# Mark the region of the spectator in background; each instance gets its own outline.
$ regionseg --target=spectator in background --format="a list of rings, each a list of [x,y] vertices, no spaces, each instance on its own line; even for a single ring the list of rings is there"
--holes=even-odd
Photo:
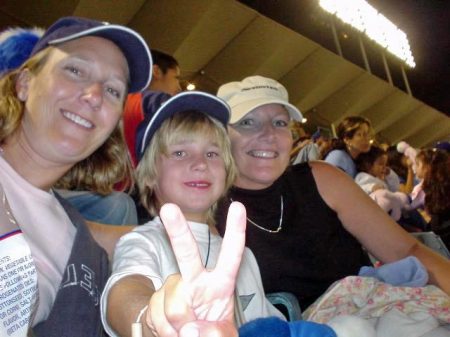
[[[355,177],[357,172],[354,160],[362,153],[365,153],[369,151],[371,146],[371,125],[370,121],[363,117],[359,116],[348,116],[337,126],[337,139],[333,140],[331,150],[325,157],[325,161],[339,168],[349,175],[353,180]]]
[[[436,149],[424,149],[419,151],[416,157],[416,163],[417,177],[423,181],[417,187],[423,193],[424,199],[424,217],[429,223],[429,228],[437,234],[441,236],[447,247],[450,249],[450,199],[449,195],[450,191],[450,157],[447,151]]]
[[[302,162],[306,162],[310,160],[315,160],[319,159],[319,149],[318,147],[311,138],[304,130],[302,126],[301,122],[293,120],[290,123],[294,141],[290,155],[291,157],[291,163],[294,165]]]
[[[324,159],[326,153],[327,154],[330,150],[332,145],[332,141],[331,134],[323,129],[319,127],[318,127],[317,131],[312,135],[312,139],[317,146],[319,150],[319,158],[317,158],[321,160]]]
[[[384,210],[389,213],[392,218],[397,221],[401,218],[402,210],[409,210],[409,200],[407,195],[401,192],[389,190],[386,180],[386,175],[387,153],[381,148],[377,146],[371,146],[371,149],[366,153],[361,153],[356,160],[357,174],[354,181]]]
[[[372,146],[368,152],[359,155],[355,162],[358,173],[355,177],[355,182],[368,194],[369,194],[379,189],[387,189],[387,185],[385,180],[387,163],[387,153],[378,146]]]
[[[293,165],[308,161],[320,159],[320,155],[318,146],[316,145],[310,137],[306,136],[300,138],[298,143],[296,147],[291,151],[291,162]]]
[[[293,140],[293,149],[297,145],[302,138],[310,138],[310,137],[304,129],[301,122],[299,121],[293,120],[289,123],[292,134]]]
[[[178,62],[174,57],[159,50],[152,49],[151,51],[153,60],[152,75],[152,79],[149,86],[146,91],[154,91],[167,93],[168,95],[172,96],[181,91],[180,80],[180,70]],[[144,114],[142,106],[142,93],[129,94],[126,102],[123,119],[124,123],[124,129],[125,139],[134,165],[137,165],[136,154],[136,143],[135,145],[136,130],[138,126],[144,119]]]
[[[307,135],[302,127],[300,122],[296,121],[291,121],[291,125],[293,125],[293,140],[294,138],[293,148],[291,152],[291,163],[294,165],[299,163],[306,162],[312,160],[319,160],[323,159],[324,154],[328,152],[330,148],[331,144],[331,139],[329,135],[322,128],[318,127],[316,132],[311,136]]]
[[[420,194],[418,197],[416,193],[420,188],[414,193],[413,192],[414,187],[418,182],[413,170],[417,150],[411,148],[406,152],[410,155],[408,156],[403,153],[405,148],[400,145],[400,148],[403,152],[399,152],[397,143],[397,145],[389,147],[387,152],[388,156],[388,173],[386,176],[386,182],[390,191],[395,192],[402,192],[408,195],[411,199],[407,210],[402,212],[402,216],[397,222],[408,231],[411,232],[423,231],[428,229],[427,223],[422,215],[417,209],[424,200],[420,201]]]
[[[153,60],[152,81],[147,89],[154,91],[164,92],[172,96],[177,94],[177,93],[181,92],[180,77],[180,68],[177,60],[172,56],[159,50],[153,49],[151,51]]]

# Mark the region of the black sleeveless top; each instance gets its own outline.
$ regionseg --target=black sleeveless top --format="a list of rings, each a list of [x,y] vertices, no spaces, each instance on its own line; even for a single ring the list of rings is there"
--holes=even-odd
[[[246,239],[246,246],[252,250],[257,259],[266,293],[285,291],[291,292],[296,295],[303,310],[325,291],[334,281],[349,275],[356,275],[362,265],[370,265],[370,260],[357,240],[345,230],[336,213],[324,202],[319,193],[309,165],[303,162],[302,164],[292,166],[269,188],[261,190],[246,190],[233,187],[219,205],[217,222],[220,234],[224,234],[226,215],[231,199],[243,203],[246,207],[248,218],[265,228],[273,230],[278,229],[281,208],[280,199],[282,194],[284,202],[282,229],[277,233],[269,233],[258,228],[247,220]]]

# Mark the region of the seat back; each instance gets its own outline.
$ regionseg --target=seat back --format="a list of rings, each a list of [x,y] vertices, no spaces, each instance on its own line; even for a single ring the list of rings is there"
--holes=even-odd
[[[440,237],[440,236],[431,231],[429,232],[419,232],[411,233],[411,234],[424,244],[442,255],[447,258],[450,259],[450,252]]]
[[[300,306],[296,296],[291,293],[287,292],[275,292],[266,294],[266,298],[285,315],[287,316],[288,321],[294,321],[302,319]]]

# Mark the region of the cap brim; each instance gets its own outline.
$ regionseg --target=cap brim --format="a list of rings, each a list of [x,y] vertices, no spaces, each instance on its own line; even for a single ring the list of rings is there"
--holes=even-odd
[[[230,124],[233,124],[237,122],[241,119],[248,113],[252,110],[264,105],[269,104],[280,104],[286,108],[290,116],[290,118],[299,121],[303,120],[303,117],[299,109],[293,105],[283,100],[270,97],[259,98],[247,101],[236,105],[231,107],[232,115],[231,113]]]
[[[208,115],[220,121],[224,126],[226,128],[229,122],[230,116],[230,109],[226,102],[219,98],[206,92],[192,91],[187,91],[174,96],[162,104],[162,105],[156,112],[146,127],[140,146],[138,153],[138,157],[141,158],[152,137],[156,131],[166,119],[171,117],[178,112],[193,110],[199,111]]]
[[[152,60],[150,51],[146,43],[140,35],[131,29],[119,25],[109,24],[95,27],[60,38],[49,41],[47,45],[55,45],[82,37],[89,36],[95,36],[104,38],[110,40],[118,46],[124,54],[127,61],[130,74],[130,82],[129,91],[130,93],[142,91],[150,84],[152,72]]]

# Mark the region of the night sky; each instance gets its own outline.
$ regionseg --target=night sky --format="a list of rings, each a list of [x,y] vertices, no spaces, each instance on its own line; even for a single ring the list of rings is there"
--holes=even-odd
[[[415,69],[409,69],[405,67],[408,80],[413,96],[440,111],[450,116],[450,92],[449,88],[450,68],[448,64],[450,60],[450,0],[365,0],[407,34],[416,65]],[[331,50],[336,52],[330,28],[330,15],[319,7],[318,0],[240,0],[245,4],[278,22],[294,30]],[[345,58],[362,67],[361,55],[355,34],[346,34],[353,29],[347,25],[339,25],[338,30],[341,36],[348,36],[347,40],[342,40],[342,44]],[[366,40],[367,49],[372,72],[379,77],[386,78],[378,47],[371,46],[371,42]],[[398,60],[388,57],[388,62],[394,81],[394,85],[406,91]]]
[[[449,90],[450,72],[449,62],[450,58],[450,1],[446,0],[368,0],[370,4],[394,23],[407,34],[417,67],[407,72],[408,79],[414,96],[450,116],[450,94]]]

